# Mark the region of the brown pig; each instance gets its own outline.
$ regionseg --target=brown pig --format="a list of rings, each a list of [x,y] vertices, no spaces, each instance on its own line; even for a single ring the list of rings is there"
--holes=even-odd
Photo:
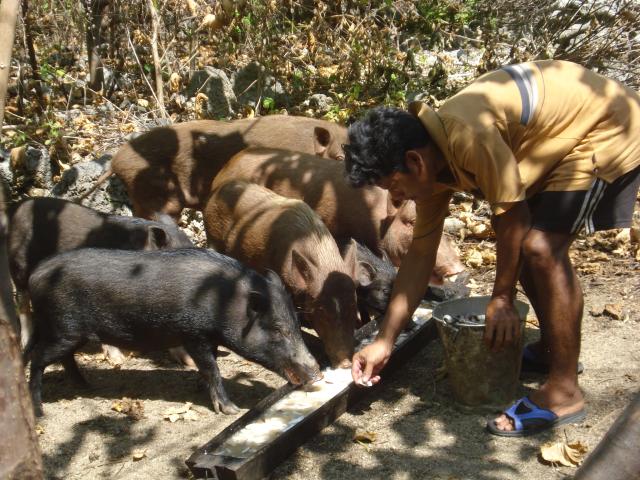
[[[326,352],[333,366],[348,366],[354,347],[354,331],[357,320],[356,287],[353,279],[357,275],[356,246],[354,241],[342,257],[335,241],[318,216],[302,201],[283,197],[255,184],[242,181],[232,181],[217,185],[203,211],[208,236],[216,250],[233,257],[259,271],[272,270],[279,274],[292,295],[295,303],[322,339]]]
[[[112,160],[111,167],[85,196],[90,193],[113,173],[124,182],[136,216],[148,218],[155,212],[162,212],[177,218],[184,207],[202,210],[210,192],[211,182],[222,166],[236,153],[249,146],[275,147],[335,159],[343,158],[342,146],[347,140],[346,128],[332,122],[304,117],[281,115],[272,115],[258,118],[236,120],[231,122],[208,120],[186,122],[166,127],[158,127],[132,140],[120,148]]]
[[[393,215],[381,240],[381,248],[387,255],[389,259],[395,266],[399,266],[410,245],[416,218],[416,207],[414,201],[408,200],[400,205]],[[443,234],[438,248],[435,266],[429,284],[441,286],[445,283],[445,278],[464,272],[465,268],[458,255],[451,240],[447,235]],[[392,215],[393,209],[390,205],[388,210]]]
[[[311,155],[267,148],[249,148],[234,156],[221,170],[214,181],[214,187],[229,180],[240,179],[260,184],[285,197],[301,199],[316,212],[339,243],[352,238],[380,256],[385,253],[396,267],[407,251],[412,239],[415,220],[415,202],[409,201],[397,208],[393,206],[387,191],[376,186],[368,186],[356,189],[351,187],[345,179],[344,166],[341,162],[330,162]],[[449,240],[443,236],[434,273],[434,281],[441,284],[443,277],[461,272],[464,268]]]

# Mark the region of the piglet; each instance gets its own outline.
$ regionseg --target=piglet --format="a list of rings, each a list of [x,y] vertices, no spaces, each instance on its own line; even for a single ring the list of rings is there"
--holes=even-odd
[[[77,379],[83,380],[73,355],[91,336],[115,346],[143,351],[183,346],[193,360],[206,381],[215,413],[235,414],[239,411],[227,396],[216,361],[217,346],[221,345],[284,376],[294,384],[308,383],[321,378],[319,366],[304,344],[291,300],[278,276],[269,270],[262,276],[225,255],[202,249],[191,248],[161,251],[134,251],[99,249],[79,249],[57,255],[41,263],[30,277],[29,284],[34,313],[34,332],[25,350],[25,361],[31,360],[30,388],[36,415],[42,415],[41,384],[45,366],[61,361],[67,372]]]

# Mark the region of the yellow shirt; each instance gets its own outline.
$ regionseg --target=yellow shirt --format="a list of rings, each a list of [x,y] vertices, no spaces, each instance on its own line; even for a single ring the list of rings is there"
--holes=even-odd
[[[438,227],[447,215],[450,196],[456,190],[473,192],[485,198],[496,215],[509,209],[513,202],[521,201],[541,191],[565,191],[588,190],[596,177],[610,182],[640,165],[640,96],[632,89],[571,62],[548,60],[508,66],[486,74],[445,102],[437,113],[419,101],[410,105],[409,111],[418,117],[442,152],[455,179],[453,185],[441,185],[430,199],[417,204],[417,221],[413,237],[423,236]]]

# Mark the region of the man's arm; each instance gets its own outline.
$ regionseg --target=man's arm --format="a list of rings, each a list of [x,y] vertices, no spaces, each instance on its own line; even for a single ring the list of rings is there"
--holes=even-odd
[[[420,302],[428,286],[428,282],[435,263],[436,254],[442,233],[443,221],[439,227],[423,237],[414,238],[408,252],[403,259],[394,285],[389,306],[384,318],[379,332],[374,342],[355,354],[353,358],[352,374],[355,381],[364,384],[370,380],[374,384],[381,380],[378,374],[388,361],[396,339],[402,331]]]
[[[514,307],[515,287],[520,274],[522,244],[531,227],[530,213],[526,202],[515,202],[509,209],[494,218],[494,227],[496,234],[497,264],[495,281],[491,300],[487,308],[487,312],[484,340],[489,347],[496,351],[518,339],[520,334],[520,324],[517,312]]]

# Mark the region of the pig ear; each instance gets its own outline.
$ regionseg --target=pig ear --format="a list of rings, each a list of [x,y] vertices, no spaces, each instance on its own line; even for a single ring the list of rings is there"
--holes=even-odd
[[[151,215],[151,219],[160,223],[164,225],[171,226],[177,226],[177,225],[173,218],[169,215],[165,213],[160,212],[156,212]]]
[[[356,280],[359,286],[364,287],[369,286],[375,277],[376,272],[373,266],[367,262],[358,262],[357,269],[357,275]]]
[[[351,239],[345,250],[343,255],[343,259],[345,263],[350,274],[351,278],[355,279],[357,275],[357,268],[358,270],[357,261],[357,244],[355,240]]]
[[[389,263],[392,264],[391,260],[389,256],[389,255],[386,250],[381,250],[381,256],[383,260],[384,261]]]
[[[280,277],[275,271],[268,269],[265,272],[265,276],[269,282],[273,283],[277,286],[279,287],[283,287],[284,285]]]
[[[331,141],[331,134],[326,128],[322,127],[314,127],[314,150],[316,155],[321,156],[325,156],[329,145]]]
[[[292,252],[292,277],[295,289],[300,291],[305,290],[312,284],[313,276],[313,267],[309,261],[304,255],[300,254],[297,250],[293,249]]]
[[[147,244],[148,247],[154,247],[158,249],[164,248],[168,246],[169,240],[166,231],[162,228],[153,226],[155,227],[150,227],[148,231]]]

